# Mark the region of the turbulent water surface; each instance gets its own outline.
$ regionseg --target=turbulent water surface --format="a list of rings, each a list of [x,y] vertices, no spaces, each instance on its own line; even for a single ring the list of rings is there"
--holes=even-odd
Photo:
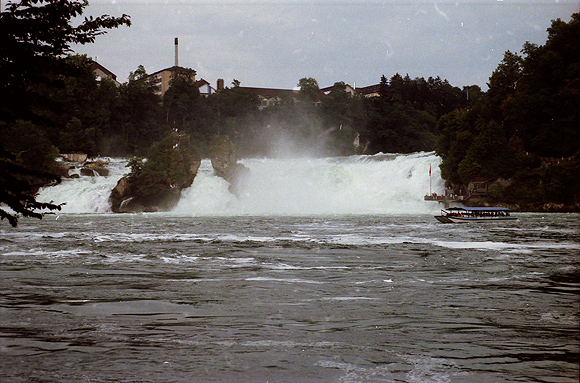
[[[420,155],[396,166],[407,175],[384,176],[395,159],[349,163],[323,162],[297,163],[292,169],[257,161],[272,182],[278,182],[274,172],[302,173],[326,181],[279,194],[296,197],[291,203],[275,202],[289,210],[278,215],[257,204],[257,200],[275,199],[276,192],[260,190],[260,198],[228,196],[221,181],[207,173],[186,193],[178,211],[163,214],[115,215],[101,210],[99,197],[104,180],[77,180],[49,193],[66,195],[78,189],[68,208],[80,210],[35,220],[22,220],[17,230],[2,223],[0,235],[0,382],[507,382],[577,382],[579,377],[579,286],[580,214],[519,214],[515,223],[444,225],[433,219],[434,204],[422,201],[430,158]],[[370,188],[374,196],[360,196],[372,205],[366,208],[358,201],[336,205],[323,197],[329,193],[335,198],[374,185],[381,176],[393,178],[381,188],[397,183],[409,196]],[[299,194],[307,188],[319,203],[303,201]],[[421,170],[421,178],[408,172],[412,168]],[[218,214],[208,214],[209,203]],[[196,206],[196,199],[207,201]]]

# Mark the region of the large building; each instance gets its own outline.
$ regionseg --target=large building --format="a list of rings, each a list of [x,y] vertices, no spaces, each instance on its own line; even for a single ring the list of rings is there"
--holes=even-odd
[[[193,82],[197,81],[195,79],[196,73],[194,70],[185,68],[175,65],[175,66],[163,69],[153,73],[148,76],[155,81],[158,87],[158,94],[163,96],[169,88],[171,79],[175,76],[176,73],[190,76]]]
[[[195,82],[196,71],[186,68],[179,66],[178,55],[178,39],[176,36],[174,46],[175,47],[174,66],[163,69],[155,72],[149,75],[149,78],[154,80],[158,87],[158,94],[163,96],[169,88],[171,79],[177,74],[189,75],[193,82]]]

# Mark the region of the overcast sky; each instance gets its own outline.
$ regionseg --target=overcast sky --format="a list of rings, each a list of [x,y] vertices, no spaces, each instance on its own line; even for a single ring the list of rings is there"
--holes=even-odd
[[[296,86],[301,77],[314,77],[322,88],[340,81],[360,87],[378,83],[382,74],[389,78],[396,73],[425,78],[438,76],[459,87],[475,84],[487,89],[486,82],[503,57],[505,51],[519,52],[526,41],[538,44],[545,44],[551,20],[558,18],[568,22],[572,14],[580,11],[580,0],[443,0],[437,1],[415,0],[218,0],[214,1],[178,0],[90,0],[84,15],[131,15],[132,26],[119,28],[97,38],[96,44],[74,47],[76,52],[88,54],[117,75],[119,82],[125,82],[130,72],[142,64],[149,74],[174,65],[174,38],[179,37],[179,65],[197,70],[197,79],[204,78],[214,86],[218,78],[223,78],[227,87],[235,78],[244,86],[290,89]]]

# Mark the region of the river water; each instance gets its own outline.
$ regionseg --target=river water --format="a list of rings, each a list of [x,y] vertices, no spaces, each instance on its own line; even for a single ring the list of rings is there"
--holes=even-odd
[[[0,382],[500,382],[577,382],[579,378],[579,337],[580,214],[519,213],[517,222],[505,224],[441,224],[432,217],[439,207],[421,199],[427,188],[441,186],[440,179],[430,181],[427,175],[431,165],[436,176],[436,158],[431,154],[372,158],[277,161],[256,159],[245,163],[254,173],[267,175],[250,181],[247,195],[228,196],[227,187],[205,166],[175,212],[119,216],[108,212],[102,197],[123,171],[120,166],[110,179],[78,179],[42,192],[42,198],[67,198],[66,211],[37,220],[23,219],[16,230],[0,222]],[[350,202],[346,195],[357,195],[361,198]]]

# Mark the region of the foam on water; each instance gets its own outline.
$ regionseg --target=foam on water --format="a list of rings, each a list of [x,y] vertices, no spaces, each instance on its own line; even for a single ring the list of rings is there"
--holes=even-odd
[[[432,168],[431,190],[441,192],[443,185],[438,168],[440,159],[432,153],[418,153],[409,155],[356,156],[343,158],[289,159],[254,159],[242,161],[250,171],[250,175],[244,182],[237,197],[228,192],[228,183],[215,177],[208,161],[203,165],[193,186],[183,192],[183,197],[175,211],[177,214],[208,215],[220,214],[273,215],[347,214],[421,213],[438,210],[436,204],[425,203],[423,196],[430,190],[429,167]]]
[[[126,168],[126,161],[122,159],[116,159],[106,158],[105,160],[108,164],[110,175],[106,177],[102,176],[92,176],[94,177],[83,176],[73,179],[64,179],[59,185],[42,189],[39,194],[38,201],[51,202],[58,204],[66,203],[62,207],[61,213],[106,213],[111,211],[109,202],[109,198],[111,191],[116,185],[120,178],[130,170]]]
[[[337,158],[249,159],[241,161],[251,172],[236,195],[229,191],[229,182],[215,175],[209,160],[203,160],[193,185],[182,192],[182,200],[170,215],[197,216],[265,215],[383,214],[436,213],[440,209],[436,204],[423,201],[423,196],[430,191],[441,193],[443,189],[439,168],[440,158],[432,153],[396,154],[382,154],[371,156],[356,156]],[[107,177],[82,177],[75,179],[66,179],[59,185],[41,190],[39,200],[65,204],[62,213],[107,213],[111,211],[108,199],[111,191],[122,176],[128,172],[125,159],[107,159],[111,175]],[[429,178],[430,167],[433,174]]]

